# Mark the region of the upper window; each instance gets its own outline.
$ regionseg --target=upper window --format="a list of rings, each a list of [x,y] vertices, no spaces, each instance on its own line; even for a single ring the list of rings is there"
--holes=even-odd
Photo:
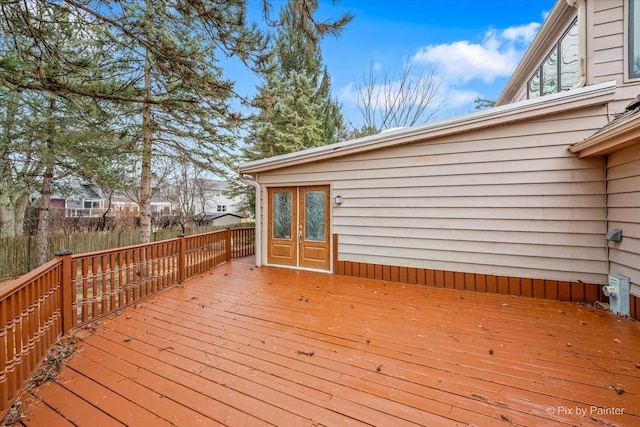
[[[571,89],[576,87],[580,80],[580,62],[578,44],[578,29],[577,20],[574,20],[568,29],[535,72],[528,82],[527,86],[528,98],[534,98]]]
[[[227,205],[217,205],[217,212],[227,212]]]
[[[636,0],[629,2],[629,78],[640,78],[640,1]]]

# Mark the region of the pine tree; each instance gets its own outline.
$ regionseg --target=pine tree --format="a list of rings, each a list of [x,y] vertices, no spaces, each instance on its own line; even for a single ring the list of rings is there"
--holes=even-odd
[[[264,82],[259,88],[256,104],[261,110],[259,115],[255,117],[250,135],[247,139],[248,146],[246,152],[247,158],[252,159],[278,155],[335,142],[344,131],[343,119],[338,102],[331,97],[329,73],[323,65],[319,42],[322,36],[304,18],[298,7],[298,1],[290,0],[280,13],[280,26],[277,33],[273,62],[265,74]],[[312,13],[318,5],[314,3]]]
[[[245,100],[234,92],[233,82],[225,78],[217,57],[236,57],[251,69],[263,69],[269,56],[265,34],[246,19],[247,0],[95,0],[32,0],[27,2],[2,2],[0,9],[0,31],[4,42],[0,57],[0,83],[10,92],[29,93],[29,99],[40,100],[40,108],[51,121],[42,128],[42,159],[50,159],[55,165],[41,165],[42,182],[49,182],[49,175],[55,175],[59,159],[57,141],[64,141],[63,134],[56,125],[79,114],[74,108],[92,103],[95,110],[106,114],[101,120],[81,120],[73,130],[99,134],[100,125],[116,123],[121,127],[117,139],[133,142],[139,155],[140,177],[141,242],[150,241],[150,184],[153,179],[154,159],[159,156],[189,162],[215,172],[229,169],[242,117],[231,108],[232,100]],[[318,35],[339,31],[342,21],[318,22],[312,16],[318,5],[316,0],[297,0],[300,29]],[[264,0],[263,5],[268,10],[268,0]]]
[[[54,190],[54,181],[58,181],[70,174],[81,177],[89,177],[108,167],[109,161],[117,151],[110,138],[109,117],[115,116],[106,113],[98,98],[78,96],[69,87],[87,91],[88,83],[101,77],[100,66],[106,62],[104,52],[94,46],[88,47],[85,41],[93,35],[69,8],[38,2],[31,4],[14,3],[2,9],[2,26],[8,30],[0,46],[0,75],[6,95],[0,103],[0,108],[4,113],[3,120],[4,130],[0,144],[4,162],[0,179],[0,197],[4,220],[11,214],[13,230],[5,228],[5,234],[20,234],[27,199],[32,192],[39,191],[36,256],[38,265],[47,261],[49,255],[48,232],[51,196]]]
[[[348,15],[343,16],[332,24],[330,32],[325,26],[313,26],[295,0],[289,0],[280,13],[280,22],[273,51],[273,59],[266,70],[254,104],[260,111],[253,119],[243,152],[244,160],[252,160],[289,153],[336,142],[345,135],[345,126],[339,104],[332,96],[330,86],[330,77],[323,63],[319,42],[327,34],[339,35],[341,29],[351,21],[352,17]],[[312,13],[317,9],[317,2],[310,0],[307,12]],[[247,196],[247,208],[251,211],[254,207],[254,200],[252,196]]]
[[[140,174],[141,242],[149,241],[151,221],[150,204],[154,157],[160,155],[185,158],[213,170],[224,169],[229,162],[228,154],[234,150],[234,135],[239,117],[229,108],[229,100],[233,93],[233,83],[223,78],[216,54],[235,55],[251,67],[263,61],[265,39],[257,27],[247,24],[245,2],[240,0],[223,2],[199,0],[92,1],[84,2],[69,0],[58,2],[35,0],[28,6],[20,2],[3,6],[0,22],[6,34],[24,48],[12,56],[5,51],[0,59],[0,80],[13,91],[27,91],[51,95],[54,102],[47,105],[57,110],[65,99],[84,99],[110,104],[105,110],[118,113],[117,119],[127,128],[137,122],[139,130],[132,135],[139,148],[141,169]],[[107,52],[108,61],[62,54],[69,46],[58,46],[51,56],[52,38],[73,30],[83,32],[87,52]],[[47,20],[33,12],[47,10]],[[93,75],[81,67],[95,69]],[[49,132],[49,140],[54,135],[53,128]],[[35,53],[29,46],[39,47]]]

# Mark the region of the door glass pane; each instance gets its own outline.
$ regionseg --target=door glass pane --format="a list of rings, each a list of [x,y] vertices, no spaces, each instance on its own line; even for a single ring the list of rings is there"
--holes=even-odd
[[[273,215],[273,238],[290,239],[291,237],[291,226],[292,204],[292,192],[274,192]]]
[[[543,63],[542,68],[542,95],[552,94],[558,92],[558,50],[556,46],[547,58]]]
[[[579,82],[580,72],[578,52],[578,27],[576,22],[565,35],[560,43],[561,55],[561,61],[560,65],[561,75],[560,81],[561,85],[560,91],[568,90],[576,87]]]
[[[325,241],[325,191],[305,191],[305,240],[310,241]]]

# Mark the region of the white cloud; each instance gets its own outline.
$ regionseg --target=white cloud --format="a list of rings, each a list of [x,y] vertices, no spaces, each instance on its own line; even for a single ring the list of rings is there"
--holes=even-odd
[[[354,83],[352,82],[342,87],[338,95],[338,100],[343,103],[348,104],[355,104],[357,92],[354,88]]]
[[[405,66],[410,67],[413,78],[418,78],[429,70],[434,73],[432,77],[441,84],[430,105],[443,107],[436,116],[445,117],[474,111],[474,101],[478,98],[486,97],[484,85],[490,85],[497,79],[510,77],[525,51],[537,33],[542,24],[534,22],[524,25],[511,27],[501,30],[489,28],[483,35],[482,41],[476,43],[466,40],[454,41],[450,43],[421,47]],[[351,83],[341,88],[338,98],[347,108],[355,108],[358,98],[365,94],[359,93],[356,83]],[[376,85],[369,94],[374,105],[381,107],[389,103],[384,94],[389,92],[389,87],[393,88],[398,84],[394,79],[382,85]],[[376,61],[370,65],[375,73],[384,72],[383,65]],[[396,88],[390,92],[396,93],[400,90]]]
[[[506,39],[514,42],[519,41],[528,44],[531,42],[537,33],[541,25],[541,23],[533,22],[526,25],[514,27],[510,27],[502,31],[502,37]]]
[[[453,42],[448,44],[432,45],[420,48],[412,60],[417,63],[438,64],[445,79],[452,84],[466,83],[474,79],[480,79],[486,83],[491,83],[497,78],[510,76],[528,45],[535,35],[540,26],[539,22],[516,27],[511,27],[499,32],[491,29],[486,32],[482,43],[472,43],[466,40]]]
[[[456,109],[472,103],[478,98],[482,96],[479,92],[470,90],[459,90],[453,89],[446,93],[446,107],[450,109]]]

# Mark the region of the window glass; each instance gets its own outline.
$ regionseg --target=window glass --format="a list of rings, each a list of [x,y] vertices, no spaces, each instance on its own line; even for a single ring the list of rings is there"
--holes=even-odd
[[[560,45],[561,57],[560,70],[561,74],[560,79],[560,90],[568,90],[577,86],[579,82],[580,72],[578,46],[578,28],[577,23],[574,23],[570,29],[565,35],[561,41]]]
[[[325,241],[325,191],[305,191],[305,240],[310,241]]]
[[[545,95],[553,93],[558,92],[558,64],[557,59],[558,55],[558,51],[557,46],[542,64],[542,95]]]
[[[577,20],[574,20],[570,27],[553,48],[550,53],[536,70],[530,79],[527,84],[527,93],[529,98],[533,98],[575,88],[579,84],[581,71],[580,64],[578,30]]]
[[[292,192],[274,192],[273,215],[273,238],[291,239],[291,234],[292,203]]]
[[[634,78],[640,78],[640,4],[640,0],[630,1],[629,8],[630,13],[629,20],[629,77]]]
[[[540,96],[540,70],[537,70],[529,82],[528,87],[529,98],[535,98]]]

